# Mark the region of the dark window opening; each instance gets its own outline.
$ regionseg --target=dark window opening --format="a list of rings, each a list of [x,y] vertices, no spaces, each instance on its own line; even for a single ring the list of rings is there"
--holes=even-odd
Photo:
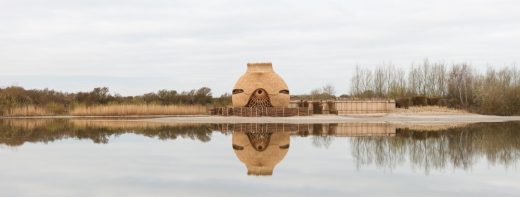
[[[289,90],[280,90],[279,93],[288,94],[289,94]]]
[[[242,89],[235,89],[232,91],[232,95],[233,94],[243,93],[245,91]]]

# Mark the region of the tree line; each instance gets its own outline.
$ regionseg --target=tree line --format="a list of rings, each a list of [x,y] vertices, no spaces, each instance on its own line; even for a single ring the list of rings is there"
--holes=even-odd
[[[336,95],[335,97],[336,91],[335,87],[329,84],[328,84],[326,85],[325,85],[320,88],[315,88],[310,91],[311,92],[307,94],[291,95],[291,100],[311,100],[315,101],[320,100],[333,100],[337,99]]]
[[[118,94],[110,94],[108,87],[101,87],[95,88],[91,91],[87,92],[68,93],[47,89],[40,90],[34,89],[24,89],[23,87],[11,86],[12,87],[0,88],[0,114],[4,111],[12,108],[28,106],[35,106],[44,108],[56,114],[62,114],[67,112],[77,106],[89,106],[115,104],[150,104],[169,105],[173,104],[188,105],[227,105],[231,102],[229,94],[225,94],[219,97],[213,98],[211,89],[207,87],[179,92],[175,90],[163,90],[136,96],[122,96]]]
[[[351,88],[350,92],[352,97],[364,99],[369,98],[373,98],[396,99],[396,104],[405,106],[417,104],[422,105],[430,104],[467,109],[471,111],[484,114],[507,115],[520,115],[520,70],[514,66],[508,66],[498,69],[489,67],[485,73],[479,73],[471,66],[467,64],[460,64],[448,65],[441,63],[432,63],[426,60],[421,65],[413,65],[406,71],[405,69],[391,65],[382,66],[372,69],[356,67],[354,74],[351,79]]]

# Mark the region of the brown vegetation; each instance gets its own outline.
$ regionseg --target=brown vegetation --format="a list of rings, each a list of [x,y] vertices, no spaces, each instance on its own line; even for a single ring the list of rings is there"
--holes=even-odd
[[[407,114],[405,113],[415,114],[419,114],[423,113],[430,114],[461,114],[468,113],[467,111],[462,109],[450,108],[442,106],[412,106],[414,107],[404,108],[397,108],[395,112],[396,113],[402,113]]]
[[[45,109],[44,108],[31,105],[27,105],[29,106],[26,106],[11,108],[5,111],[3,115],[6,116],[39,116],[52,115],[52,113]]]
[[[96,88],[90,92],[65,93],[47,89],[41,90],[28,90],[21,87],[13,87],[0,88],[0,116],[32,116],[55,115],[174,115],[205,114],[208,105],[221,106],[231,105],[231,97],[228,93],[213,99],[210,88],[204,87],[196,90],[186,91],[179,93],[174,90],[161,90],[156,93],[149,93],[138,96],[123,96],[116,94],[110,94],[108,88]]]
[[[92,106],[91,107],[83,106],[74,108],[70,113],[70,115],[81,116],[120,116],[143,115],[195,115],[208,114],[207,107],[200,105],[158,105],[151,104],[147,105],[114,105]]]

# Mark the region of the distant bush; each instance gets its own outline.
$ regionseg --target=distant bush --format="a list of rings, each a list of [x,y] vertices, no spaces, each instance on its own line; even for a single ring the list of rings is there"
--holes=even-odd
[[[396,107],[399,108],[403,108],[408,109],[409,107],[413,105],[413,103],[412,103],[410,98],[397,98],[396,100],[395,98]]]
[[[427,104],[431,106],[439,105],[440,98],[426,98],[427,100]]]
[[[441,106],[448,107],[449,105],[449,99],[439,99],[438,105]]]
[[[422,96],[415,96],[413,97],[412,98],[412,102],[414,106],[426,106],[428,104],[427,99],[426,97]]]

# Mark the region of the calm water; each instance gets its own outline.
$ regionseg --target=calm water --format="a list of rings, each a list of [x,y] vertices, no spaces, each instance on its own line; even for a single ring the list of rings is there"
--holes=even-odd
[[[0,120],[0,186],[1,196],[261,196],[347,196],[508,196],[518,196],[520,191],[520,171],[518,167],[520,155],[520,123],[488,123],[464,125],[458,127],[418,126],[406,128],[385,124],[327,124],[323,125],[249,124],[167,125],[130,121],[84,120]]]

